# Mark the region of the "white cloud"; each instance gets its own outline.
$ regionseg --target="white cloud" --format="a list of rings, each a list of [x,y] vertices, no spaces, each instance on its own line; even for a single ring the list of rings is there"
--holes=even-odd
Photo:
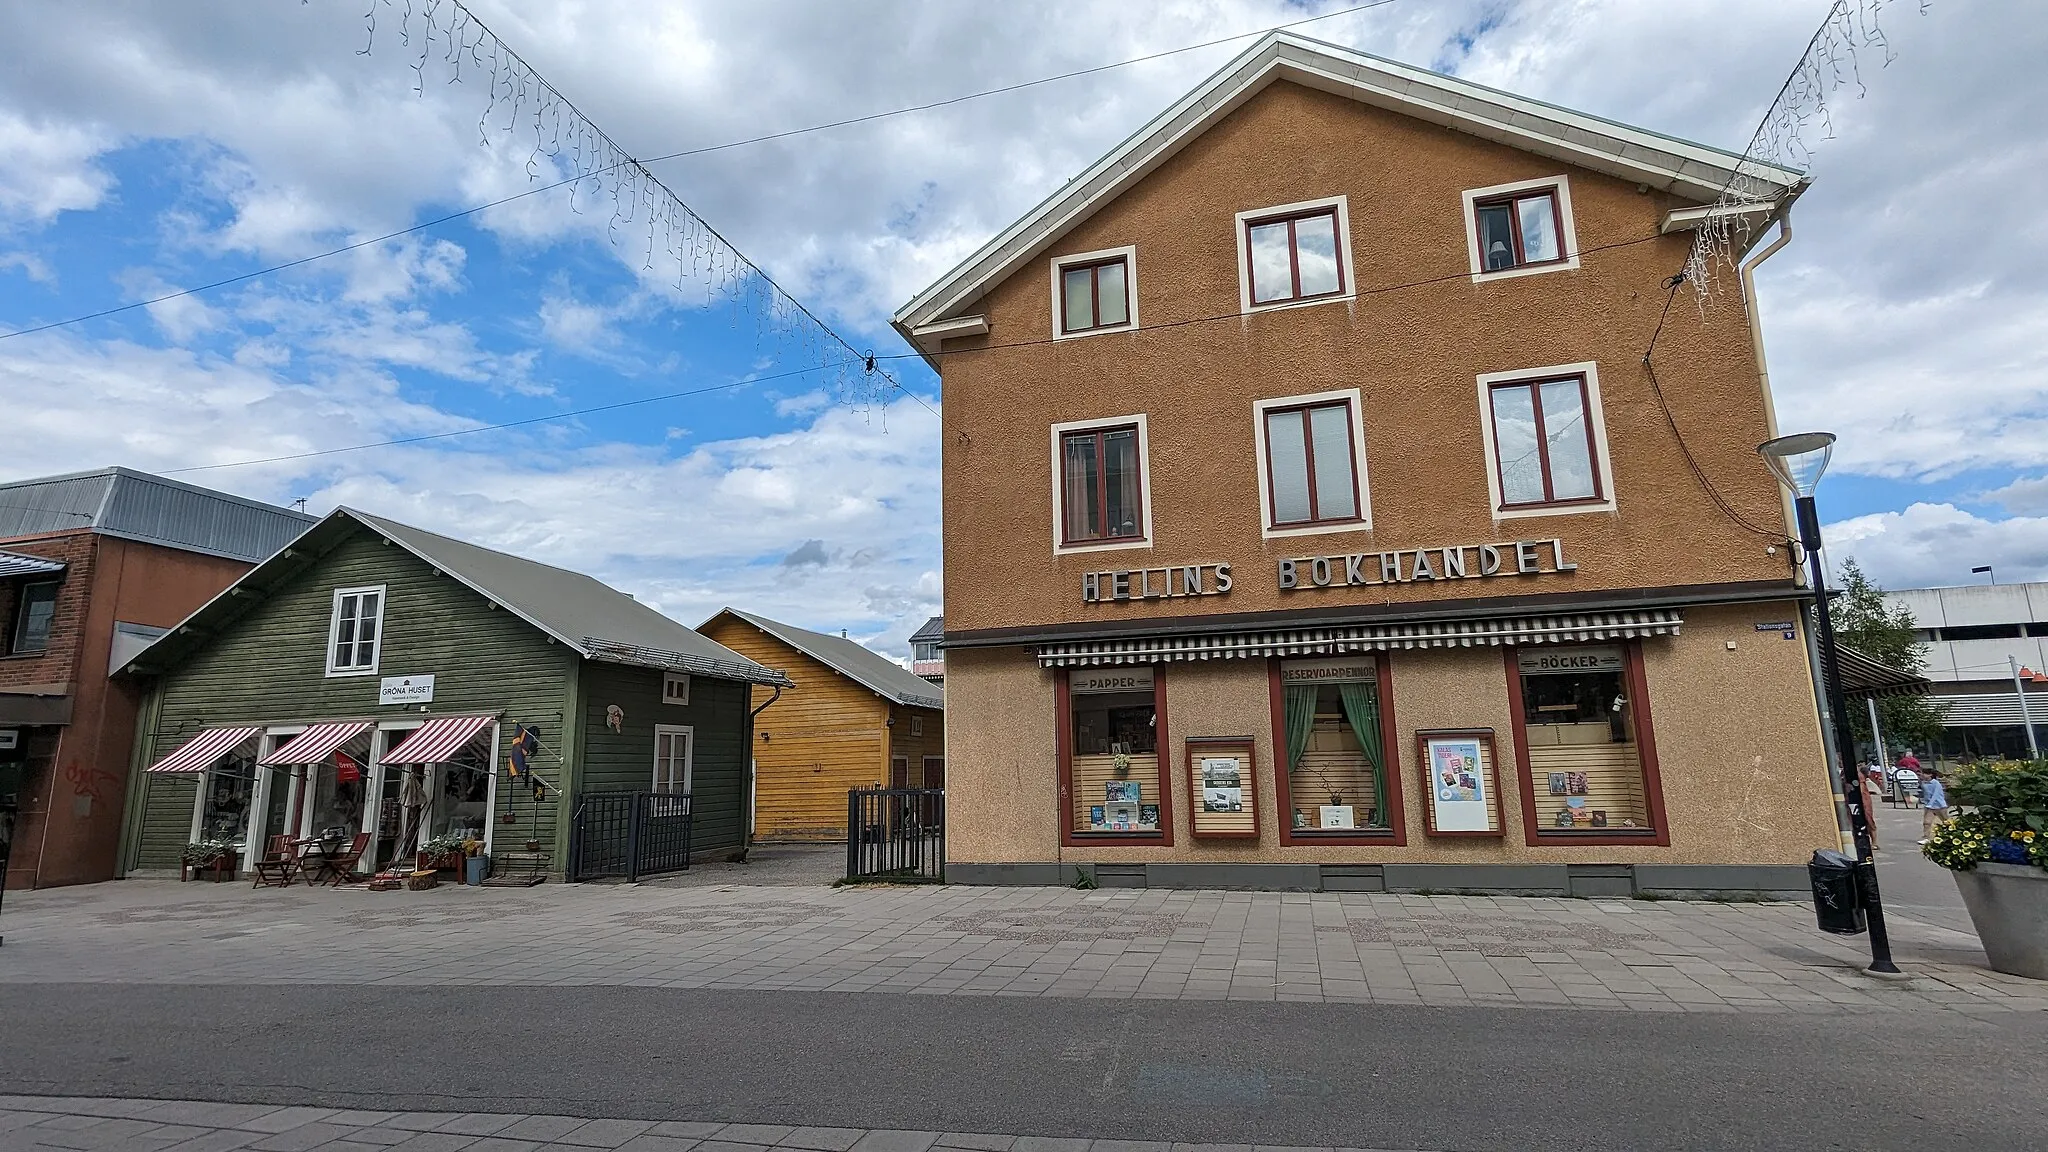
[[[1949,504],[1914,503],[1902,511],[1872,514],[1825,526],[1824,533],[1831,559],[1854,557],[1873,578],[1890,589],[1958,584],[1971,581],[1970,568],[1987,564],[1995,567],[2002,581],[2048,580],[2048,517],[2015,517],[1991,521]]]
[[[12,220],[43,224],[63,211],[97,208],[112,186],[112,177],[94,165],[93,160],[108,144],[107,136],[89,123],[34,122],[0,104],[0,155],[7,159],[0,167],[0,224]]]
[[[30,281],[53,286],[56,282],[56,273],[44,259],[29,252],[0,252],[0,271],[19,269]]]

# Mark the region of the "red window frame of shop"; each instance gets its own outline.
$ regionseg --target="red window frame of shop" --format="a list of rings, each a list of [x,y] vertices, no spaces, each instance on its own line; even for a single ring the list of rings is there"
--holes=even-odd
[[[1157,784],[1160,808],[1160,830],[1156,833],[1102,833],[1078,831],[1074,828],[1071,700],[1068,678],[1070,670],[1063,669],[1055,679],[1057,762],[1056,800],[1062,846],[1071,847],[1098,845],[1132,845],[1169,848],[1175,843],[1171,785],[1172,755],[1170,750],[1164,667],[1152,665],[1158,776]]]
[[[1300,211],[1248,218],[1243,223],[1246,269],[1247,302],[1251,308],[1269,307],[1340,296],[1347,290],[1345,261],[1347,239],[1343,232],[1342,222],[1335,205]],[[1324,216],[1329,218],[1336,248],[1337,286],[1332,291],[1308,295],[1301,294],[1297,226],[1301,221]],[[1283,222],[1288,225],[1287,238],[1289,250],[1290,295],[1260,301],[1256,280],[1256,264],[1252,236],[1252,229]]]
[[[1503,648],[1525,838],[1527,845],[1641,845],[1669,847],[1670,838],[1642,657],[1639,640],[1623,642],[1624,680],[1634,712],[1639,759],[1641,764],[1646,809],[1652,828],[1627,831],[1610,828],[1596,832],[1562,831],[1542,828],[1536,816],[1536,796],[1530,759],[1522,680],[1515,647]]]
[[[1492,382],[1488,386],[1485,416],[1493,432],[1494,468],[1500,495],[1499,511],[1516,511],[1533,508],[1570,507],[1606,502],[1601,446],[1594,429],[1595,414],[1591,399],[1591,387],[1585,373]],[[1583,429],[1587,444],[1589,465],[1594,491],[1590,496],[1565,499],[1555,499],[1548,440],[1542,403],[1542,385],[1568,381],[1578,383],[1580,393]],[[1545,496],[1539,500],[1516,502],[1509,501],[1503,453],[1494,400],[1495,392],[1511,389],[1525,389],[1530,391],[1536,428],[1536,448]]]
[[[1269,688],[1273,742],[1273,772],[1280,840],[1283,846],[1364,846],[1405,847],[1407,843],[1399,746],[1394,716],[1394,691],[1389,653],[1378,651],[1375,655],[1382,749],[1388,761],[1385,772],[1389,795],[1380,799],[1388,806],[1390,828],[1374,831],[1316,832],[1297,835],[1291,824],[1293,807],[1286,753],[1284,690],[1280,658],[1269,659]]]
[[[1061,500],[1060,528],[1063,547],[1144,540],[1146,534],[1144,492],[1146,478],[1143,439],[1136,424],[1118,424],[1095,428],[1067,431],[1060,434],[1058,459]],[[1069,440],[1093,438],[1099,475],[1095,507],[1099,523],[1105,527],[1105,534],[1091,537],[1075,537],[1069,534],[1070,520],[1066,503],[1070,490],[1066,447]],[[1107,501],[1109,487],[1106,464],[1106,434],[1130,431],[1137,449],[1135,488],[1137,512],[1135,531],[1129,534],[1110,534]]]
[[[1363,523],[1363,495],[1359,487],[1358,446],[1356,441],[1355,416],[1349,399],[1265,408],[1261,413],[1268,497],[1267,520],[1269,528],[1276,530],[1358,523]],[[1354,514],[1348,517],[1325,518],[1319,515],[1314,447],[1309,432],[1308,413],[1323,408],[1343,408],[1345,415],[1345,426],[1350,467]],[[1310,514],[1309,519],[1281,522],[1277,516],[1277,484],[1273,466],[1271,418],[1279,414],[1297,414],[1302,422]]]
[[[1127,257],[1120,255],[1103,259],[1061,264],[1059,268],[1059,301],[1061,333],[1067,335],[1129,327],[1131,323],[1130,274]],[[1101,323],[1099,270],[1110,265],[1124,265],[1125,320],[1112,324]],[[1065,278],[1069,273],[1086,269],[1090,274],[1090,306],[1092,323],[1077,327],[1073,325],[1068,311]]]
[[[1471,224],[1474,238],[1482,245],[1480,254],[1481,274],[1505,272],[1523,268],[1550,266],[1567,262],[1573,255],[1562,216],[1560,187],[1555,184],[1543,188],[1529,189],[1473,202]],[[1518,208],[1520,201],[1548,197],[1560,255],[1549,260],[1531,261],[1527,259]],[[1485,267],[1484,235],[1478,222],[1482,209],[1505,206],[1509,209],[1511,248],[1514,261],[1508,268],[1490,269]]]

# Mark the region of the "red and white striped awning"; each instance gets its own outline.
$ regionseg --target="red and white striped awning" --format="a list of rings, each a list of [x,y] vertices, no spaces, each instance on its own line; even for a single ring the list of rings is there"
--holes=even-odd
[[[379,762],[385,764],[425,764],[446,762],[476,734],[495,720],[490,714],[439,718],[428,721],[382,757]]]
[[[1682,614],[1674,607],[1619,612],[1399,623],[1384,625],[1316,626],[1253,631],[1171,635],[1134,639],[1060,642],[1039,646],[1036,656],[1043,667],[1158,664],[1170,662],[1312,656],[1399,649],[1512,646],[1600,641],[1680,634]]]
[[[205,729],[183,745],[179,749],[150,766],[147,771],[154,773],[184,773],[205,771],[227,754],[262,731],[260,727],[245,727]]]
[[[370,721],[349,721],[313,725],[257,761],[262,766],[311,765],[325,762],[332,753],[371,727]]]

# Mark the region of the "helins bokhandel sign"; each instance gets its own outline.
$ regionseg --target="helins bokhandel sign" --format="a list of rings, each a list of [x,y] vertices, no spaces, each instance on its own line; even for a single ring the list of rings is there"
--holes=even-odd
[[[1569,573],[1577,570],[1577,563],[1567,560],[1560,538],[1281,559],[1277,563],[1278,586],[1283,592],[1306,589]]]
[[[1153,568],[1123,569],[1084,573],[1082,577],[1082,600],[1087,602],[1167,599],[1228,594],[1232,586],[1231,565],[1226,562]]]

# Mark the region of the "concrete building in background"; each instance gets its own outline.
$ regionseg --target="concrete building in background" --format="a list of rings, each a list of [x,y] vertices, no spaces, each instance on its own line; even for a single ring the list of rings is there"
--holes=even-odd
[[[1921,674],[1936,684],[1928,700],[1944,708],[1947,731],[1932,751],[1943,761],[1999,756],[2021,758],[2031,754],[2020,699],[2012,673],[2013,664],[2036,673],[2048,672],[2048,582],[1897,590],[1887,593],[1888,602],[1911,611],[1917,627],[1916,638],[1926,644],[1926,665]],[[2022,676],[2037,742],[2048,748],[2048,683],[2034,683]]]
[[[299,536],[316,518],[295,511],[122,468],[0,484],[0,722],[0,824],[14,808],[5,887],[32,889],[114,878],[140,691],[133,683],[109,680],[109,673],[257,564]]]

